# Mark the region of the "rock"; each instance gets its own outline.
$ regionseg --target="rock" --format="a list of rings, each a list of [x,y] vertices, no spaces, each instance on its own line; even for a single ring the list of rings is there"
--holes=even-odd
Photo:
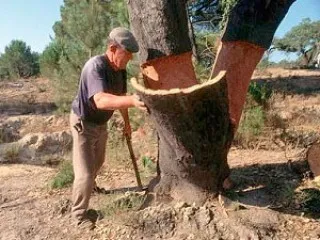
[[[203,228],[209,224],[212,219],[213,215],[210,209],[208,209],[204,207],[200,207],[199,211],[197,211],[195,216],[197,224],[200,228]]]
[[[0,144],[0,159],[6,160],[9,156],[12,160],[14,157],[17,161],[31,163],[42,164],[42,159],[46,158],[47,155],[53,158],[59,157],[65,154],[65,152],[70,150],[72,145],[72,137],[70,133],[66,131],[60,131],[62,132],[46,133],[42,133],[28,134],[17,142]]]
[[[189,206],[186,202],[179,202],[175,204],[174,208],[178,210],[182,210],[180,209],[185,208]]]

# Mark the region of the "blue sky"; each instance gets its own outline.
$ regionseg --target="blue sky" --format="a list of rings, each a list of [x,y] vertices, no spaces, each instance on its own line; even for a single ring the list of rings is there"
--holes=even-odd
[[[33,51],[42,52],[47,44],[48,45],[50,41],[50,35],[53,36],[52,26],[56,21],[60,19],[60,7],[63,3],[63,0],[31,0],[27,1],[23,0],[1,0],[0,15],[0,52],[3,53],[6,46],[14,39],[23,40]]]
[[[1,1],[0,16],[0,31],[1,35],[0,40],[0,52],[3,53],[5,47],[9,44],[11,40],[16,39],[23,40],[33,51],[42,52],[49,43],[50,41],[50,35],[53,36],[52,25],[53,27],[54,22],[60,19],[60,7],[63,3],[63,0],[31,0],[27,1],[21,0],[7,0],[5,1]],[[320,20],[320,0],[297,0],[290,9],[289,12],[279,27],[275,35],[281,37],[294,26],[300,23],[302,19],[308,17],[312,20]],[[271,56],[271,60],[276,61],[287,57],[282,54],[276,53]]]

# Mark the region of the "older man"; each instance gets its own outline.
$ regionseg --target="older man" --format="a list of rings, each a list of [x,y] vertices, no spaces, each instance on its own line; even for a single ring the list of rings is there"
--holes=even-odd
[[[136,39],[130,31],[121,27],[112,30],[109,35],[107,47],[105,54],[93,57],[87,61],[82,70],[80,78],[78,93],[72,104],[72,110],[70,116],[70,122],[73,139],[73,165],[75,177],[73,185],[73,191],[72,196],[73,200],[72,215],[79,226],[84,225],[94,228],[94,224],[86,214],[91,194],[95,185],[95,179],[98,172],[104,161],[105,155],[105,149],[107,138],[107,122],[112,115],[114,110],[119,109],[124,120],[124,133],[130,135],[131,129],[128,114],[128,108],[133,107],[144,108],[144,103],[140,101],[136,95],[125,96],[127,90],[126,83],[127,78],[125,69],[128,62],[139,49]]]

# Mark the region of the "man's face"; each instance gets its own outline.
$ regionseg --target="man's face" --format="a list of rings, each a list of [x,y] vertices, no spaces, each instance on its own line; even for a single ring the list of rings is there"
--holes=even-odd
[[[117,69],[121,70],[126,69],[126,66],[130,59],[131,61],[133,54],[132,53],[124,49],[119,46],[116,46],[113,52],[114,53],[113,58],[113,62]]]

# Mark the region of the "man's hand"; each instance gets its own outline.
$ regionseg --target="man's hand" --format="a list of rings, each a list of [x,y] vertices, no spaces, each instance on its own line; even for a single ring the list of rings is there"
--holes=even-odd
[[[143,101],[141,101],[139,96],[135,94],[133,96],[132,94],[133,101],[133,105],[141,110],[146,111],[147,109]]]

